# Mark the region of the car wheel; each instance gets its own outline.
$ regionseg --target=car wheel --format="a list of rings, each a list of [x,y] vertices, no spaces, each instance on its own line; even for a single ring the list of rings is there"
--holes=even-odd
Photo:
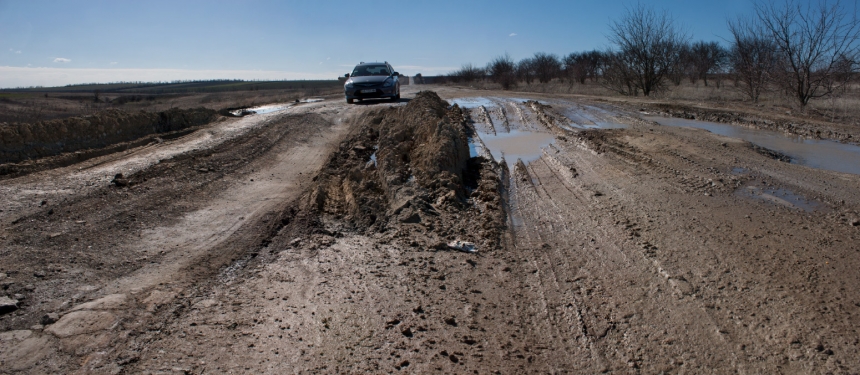
[[[353,104],[354,102],[355,101],[351,98],[346,98],[346,102],[349,104]]]

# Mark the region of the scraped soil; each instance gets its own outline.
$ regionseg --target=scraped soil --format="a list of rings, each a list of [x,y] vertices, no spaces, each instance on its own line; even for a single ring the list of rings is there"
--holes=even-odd
[[[547,373],[857,373],[860,369],[860,244],[860,176],[792,165],[749,143],[695,129],[660,126],[621,105],[581,98],[525,97],[448,88],[419,92],[410,87],[401,103],[358,106],[329,101],[296,105],[275,113],[220,119],[187,135],[0,182],[0,282],[11,306],[0,316],[0,373]],[[496,159],[480,138],[516,132],[542,133],[555,139],[531,160]],[[451,105],[447,100],[481,96],[480,105]],[[623,125],[624,129],[590,129],[601,122]]]

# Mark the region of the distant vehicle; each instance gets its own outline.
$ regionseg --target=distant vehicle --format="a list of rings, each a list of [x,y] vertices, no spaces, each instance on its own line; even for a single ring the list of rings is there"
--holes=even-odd
[[[361,100],[369,98],[388,98],[394,101],[400,100],[400,84],[398,78],[399,74],[386,62],[381,63],[377,62],[366,63],[362,62],[354,67],[353,73],[345,75],[346,81],[344,85],[345,96],[347,103],[352,103],[356,100]]]

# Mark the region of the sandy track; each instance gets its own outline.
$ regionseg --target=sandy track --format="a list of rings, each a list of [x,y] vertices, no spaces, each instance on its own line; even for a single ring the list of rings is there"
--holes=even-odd
[[[341,171],[354,180],[371,167],[355,153],[370,153],[360,126],[374,118],[363,115],[389,105],[354,106],[325,102],[254,120],[228,144],[185,148],[173,162],[149,163],[132,174],[130,189],[105,187],[113,168],[76,180],[74,167],[3,182],[18,210],[2,212],[5,224],[26,217],[4,230],[4,258],[13,259],[21,270],[7,275],[8,293],[28,292],[22,311],[4,316],[0,371],[128,373],[723,373],[855,373],[860,352],[860,286],[857,238],[860,234],[860,177],[784,163],[757,152],[747,143],[694,129],[665,127],[639,119],[637,114],[589,101],[542,97],[540,104],[495,93],[469,109],[474,129],[490,134],[526,130],[554,135],[557,140],[526,161],[508,160],[495,168],[504,188],[496,192],[506,203],[508,225],[499,242],[470,255],[437,246],[440,239],[481,240],[485,208],[456,209],[437,202],[430,205],[439,218],[416,221],[398,219],[366,229],[353,229],[349,215],[308,216],[299,198],[320,183],[313,178],[334,151],[348,156]],[[44,176],[57,176],[56,196],[67,197],[72,213],[94,204],[103,211],[72,215],[53,205],[27,205]],[[52,257],[37,249],[82,249],[81,240],[100,250],[100,257]],[[787,189],[817,204],[809,212],[776,195],[748,193]],[[152,156],[158,144],[106,159],[117,166]],[[43,328],[30,326],[46,312],[61,312],[62,320]],[[56,264],[42,268],[14,255],[34,252]],[[441,88],[443,99],[487,94]],[[51,234],[82,225],[79,241]],[[627,129],[583,130],[579,125],[624,124]],[[489,198],[472,194],[468,203]]]

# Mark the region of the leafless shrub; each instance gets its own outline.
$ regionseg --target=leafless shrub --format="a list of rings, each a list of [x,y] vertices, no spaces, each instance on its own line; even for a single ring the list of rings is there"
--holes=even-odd
[[[470,63],[462,65],[460,69],[448,75],[448,78],[455,82],[457,82],[461,80],[465,82],[472,82],[483,78],[485,70]]]

